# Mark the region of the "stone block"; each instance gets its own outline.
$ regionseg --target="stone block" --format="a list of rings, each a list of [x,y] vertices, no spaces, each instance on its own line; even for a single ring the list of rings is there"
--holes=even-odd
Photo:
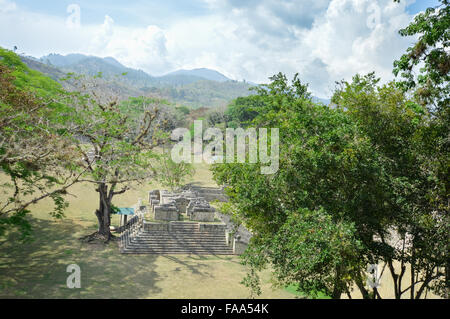
[[[226,225],[224,224],[200,224],[199,227],[200,232],[216,232],[225,233],[226,229]]]
[[[189,219],[193,221],[208,222],[213,222],[215,217],[215,213],[214,212],[202,211],[195,211],[190,213]]]
[[[147,231],[168,231],[169,229],[169,224],[167,223],[160,223],[148,222],[144,221],[144,230]]]
[[[179,218],[179,214],[175,206],[157,205],[153,207],[153,216],[152,216],[154,220],[171,221],[177,221]]]

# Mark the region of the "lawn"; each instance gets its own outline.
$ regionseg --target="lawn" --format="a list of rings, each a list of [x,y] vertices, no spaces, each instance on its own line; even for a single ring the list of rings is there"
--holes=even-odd
[[[240,283],[247,269],[239,263],[239,257],[235,256],[159,255],[147,255],[137,256],[120,254],[117,245],[113,243],[107,246],[84,244],[77,239],[96,230],[96,218],[93,212],[99,203],[93,184],[77,184],[70,191],[70,205],[66,211],[66,217],[61,220],[55,220],[48,214],[51,202],[45,200],[33,206],[30,220],[33,226],[33,242],[19,243],[17,233],[10,233],[6,238],[0,239],[0,298],[248,298],[249,290]],[[132,190],[114,199],[114,205],[121,207],[127,207],[135,204],[139,198],[146,200],[148,190],[161,187],[156,184],[151,185],[147,182],[143,185],[134,185]],[[264,272],[261,277],[262,281],[262,298],[295,298],[295,294],[283,289],[272,289],[269,272]],[[66,269],[69,264],[78,264],[81,269],[81,289],[70,289],[66,287],[67,274]],[[196,166],[196,173],[190,181],[205,186],[214,186],[208,166],[202,164]],[[118,216],[113,216],[112,225],[118,225]]]

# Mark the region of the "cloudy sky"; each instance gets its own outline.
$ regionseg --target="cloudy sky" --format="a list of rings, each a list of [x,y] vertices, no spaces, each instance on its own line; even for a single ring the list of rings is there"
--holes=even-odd
[[[401,0],[400,4],[387,0],[213,0],[166,0],[162,1],[74,0],[0,0],[0,46],[10,49],[17,45],[18,52],[38,57],[52,53],[81,53],[103,57],[112,56],[127,66],[144,70],[152,75],[160,75],[182,68],[187,69],[204,67],[214,69],[235,80],[246,80],[259,83],[266,83],[268,77],[280,71],[290,76],[298,72],[302,80],[309,83],[311,91],[318,97],[330,97],[336,80],[349,79],[357,72],[364,73],[375,71],[385,81],[392,79],[392,62],[401,55],[415,39],[399,37],[398,31],[412,20],[413,16],[426,8],[437,4],[438,0]]]

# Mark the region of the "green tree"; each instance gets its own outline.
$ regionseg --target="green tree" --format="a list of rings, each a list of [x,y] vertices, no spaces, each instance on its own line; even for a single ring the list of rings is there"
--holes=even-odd
[[[22,63],[17,55],[0,47],[0,174],[2,174],[0,189],[9,195],[6,199],[0,203],[0,236],[4,233],[7,228],[18,227],[25,239],[30,234],[31,226],[26,217],[29,212],[29,206],[45,198],[51,198],[54,203],[54,209],[51,213],[54,217],[61,218],[67,204],[64,199],[68,188],[78,181],[81,173],[73,159],[79,157],[79,153],[71,145],[71,134],[68,128],[70,115],[74,113],[72,108],[67,105],[68,97],[59,84],[35,71],[31,70]]]
[[[79,83],[78,91],[73,93],[79,115],[76,119],[78,138],[73,140],[79,152],[83,154],[81,165],[86,172],[81,180],[95,184],[96,190],[99,194],[99,207],[95,212],[99,226],[98,231],[86,237],[88,241],[98,239],[106,242],[110,240],[112,236],[110,232],[110,220],[113,206],[112,201],[114,196],[125,193],[130,187],[130,182],[141,182],[154,176],[154,171],[152,167],[152,159],[156,158],[152,149],[159,144],[163,136],[157,133],[159,127],[153,125],[158,115],[159,110],[157,105],[147,103],[138,121],[130,113],[124,112],[122,106],[117,101],[113,95],[103,92],[96,91],[95,79],[85,79]],[[152,137],[149,141],[148,136]]]
[[[340,82],[332,100],[332,106],[318,105],[312,102],[305,86],[296,77],[290,86],[282,74],[272,77],[272,83],[260,88],[259,93],[266,105],[251,124],[260,127],[278,127],[280,131],[280,170],[271,176],[261,175],[257,164],[216,164],[213,168],[214,177],[218,182],[229,186],[227,190],[234,213],[254,234],[244,258],[244,263],[250,266],[250,272],[243,282],[258,292],[257,271],[270,264],[274,270],[276,280],[280,285],[294,284],[311,295],[320,290],[337,299],[343,293],[350,295],[354,284],[365,298],[382,298],[378,291],[365,285],[367,264],[385,264],[394,281],[394,294],[397,299],[407,292],[413,298],[421,298],[429,288],[439,293],[439,287],[445,286],[444,274],[448,251],[448,214],[429,199],[437,184],[430,160],[435,154],[423,154],[428,148],[431,118],[426,109],[411,99],[393,83],[381,86],[374,74],[354,77],[352,82]],[[405,288],[403,278],[409,264],[412,278]]]
[[[213,127],[217,126],[221,124],[226,124],[227,120],[227,116],[225,114],[226,109],[220,107],[213,109],[209,110],[206,116],[208,125],[211,127]]]
[[[232,102],[227,108],[225,114],[229,120],[240,124],[238,125],[243,126],[253,120],[258,114],[259,110],[262,105],[262,99],[257,95],[253,95],[246,97],[239,97]]]
[[[413,46],[408,48],[406,53],[398,60],[394,62],[394,74],[404,79],[397,84],[405,91],[415,89],[415,93],[420,104],[429,106],[433,105],[438,112],[448,108],[450,92],[449,78],[450,66],[450,55],[448,50],[450,43],[450,8],[448,0],[440,0],[440,5],[436,7],[432,7],[421,13],[415,16],[414,21],[405,28],[398,32],[403,36],[410,36],[419,35],[418,41]],[[417,75],[413,72],[423,63]]]
[[[383,200],[377,198],[379,185],[375,181],[382,175],[377,164],[377,154],[365,138],[359,135],[358,126],[342,111],[313,103],[305,85],[296,76],[290,86],[282,73],[271,78],[272,82],[259,88],[258,95],[263,102],[261,111],[251,124],[260,127],[278,127],[280,131],[280,167],[278,172],[272,175],[262,175],[258,164],[215,164],[213,168],[214,177],[219,184],[228,185],[227,191],[235,216],[254,234],[242,261],[251,268],[243,282],[258,293],[257,272],[270,264],[274,271],[276,282],[281,285],[294,284],[312,295],[322,291],[336,298],[350,290],[353,282],[357,279],[363,285],[365,266],[368,262],[364,255],[365,247],[358,236],[358,227],[369,227],[372,216],[362,219],[361,212],[370,207],[368,201]]]
[[[379,155],[379,160],[383,167],[385,196],[383,205],[378,208],[385,217],[389,218],[384,226],[385,231],[376,233],[380,243],[371,249],[372,258],[385,263],[394,283],[394,296],[399,299],[406,292],[413,298],[420,298],[429,289],[433,288],[438,294],[445,283],[444,272],[447,258],[449,241],[448,236],[449,227],[448,212],[430,198],[439,184],[439,178],[435,175],[434,162],[435,152],[430,153],[429,138],[430,130],[434,130],[432,116],[418,103],[407,98],[403,92],[397,88],[395,83],[378,86],[379,79],[372,73],[364,77],[356,75],[351,83],[341,82],[332,99],[333,103],[352,117],[359,125],[364,135],[368,137]],[[409,268],[411,280],[406,287],[402,287],[402,279]],[[401,267],[397,270],[394,266],[396,261]]]
[[[418,36],[417,42],[398,60],[394,62],[394,74],[402,78],[398,85],[406,92],[414,94],[419,104],[426,108],[432,116],[424,134],[427,141],[422,154],[429,154],[427,168],[431,173],[434,185],[428,192],[429,204],[435,206],[436,211],[448,213],[449,207],[448,199],[449,179],[449,134],[450,112],[449,104],[450,90],[449,80],[450,64],[449,46],[450,42],[450,8],[448,0],[440,0],[440,4],[433,8],[429,8],[424,12],[416,15],[413,22],[399,32],[403,36]],[[450,282],[450,263],[446,265],[446,284],[441,285],[440,292],[448,297]]]
[[[160,182],[164,187],[169,187],[172,192],[181,187],[187,178],[193,176],[195,170],[192,164],[183,162],[177,163],[172,160],[170,152],[165,152],[159,156],[155,165],[156,176],[156,180]]]

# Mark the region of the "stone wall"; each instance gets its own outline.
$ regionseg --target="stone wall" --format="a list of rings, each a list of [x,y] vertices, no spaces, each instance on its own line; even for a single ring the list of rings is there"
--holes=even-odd
[[[209,202],[214,201],[221,201],[223,202],[228,200],[225,194],[223,188],[213,188],[188,185],[177,192],[172,193],[165,190],[153,190],[149,192],[149,209],[154,219],[164,221],[178,221],[181,214],[185,215],[190,221],[205,222],[213,222],[216,217],[220,218],[224,224],[204,224],[200,223],[200,232],[225,232],[228,244],[236,254],[242,254],[247,247],[252,234],[243,226],[236,227],[231,221],[229,217],[218,212],[211,206]],[[145,226],[148,227],[160,227],[158,226]],[[166,223],[163,227],[168,227]]]
[[[224,202],[228,201],[228,199],[225,194],[224,192],[224,188],[204,187],[191,185],[187,185],[183,187],[183,190],[187,190],[196,193],[198,197],[203,197],[206,201],[211,202],[216,200],[219,201]]]
[[[198,195],[198,193],[192,190],[182,190],[178,192],[171,193],[166,190],[153,190],[149,192],[149,208],[151,212],[151,215],[154,220],[171,221],[179,220],[180,214],[186,214],[187,218],[192,221],[207,222],[213,222],[215,219],[215,210],[206,199]]]
[[[167,205],[157,205],[153,207],[152,219],[156,220],[167,221],[175,221],[179,220],[179,213],[175,206]]]
[[[200,224],[199,226],[199,230],[202,232],[224,232],[226,229],[226,225],[222,224]]]
[[[168,231],[169,229],[169,223],[160,223],[150,222],[144,221],[144,222],[143,226],[145,231]]]

